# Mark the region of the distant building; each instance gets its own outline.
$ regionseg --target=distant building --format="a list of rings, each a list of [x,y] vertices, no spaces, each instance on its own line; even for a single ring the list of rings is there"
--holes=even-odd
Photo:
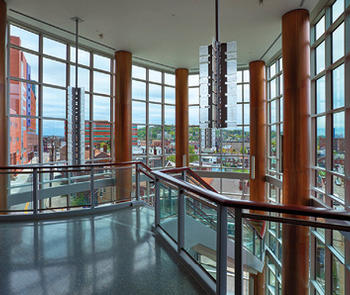
[[[38,151],[38,139],[36,119],[27,118],[27,116],[36,116],[36,86],[28,83],[11,80],[9,88],[10,104],[10,115],[16,115],[24,117],[10,117],[9,125],[10,133],[10,164],[13,165],[27,164],[33,159]],[[10,76],[31,81],[31,67],[27,62],[24,53],[19,50],[11,48],[10,51]],[[21,41],[19,37],[11,36],[11,43],[19,46],[21,45]]]

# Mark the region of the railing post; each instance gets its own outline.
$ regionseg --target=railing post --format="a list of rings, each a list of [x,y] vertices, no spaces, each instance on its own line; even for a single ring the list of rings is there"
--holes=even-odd
[[[219,204],[217,208],[217,240],[216,242],[217,246],[216,253],[217,257],[216,274],[217,272],[216,281],[216,294],[227,294],[227,237],[228,239],[227,230],[227,209],[224,205]],[[242,294],[240,293],[234,293],[237,294]]]
[[[38,168],[33,168],[33,191],[32,195],[33,209],[33,214],[36,215],[38,214],[38,200],[39,196],[38,185]]]
[[[136,189],[135,187],[136,200],[139,201],[140,199],[140,175],[139,166],[137,162],[136,164],[136,168],[135,181]]]
[[[235,294],[243,294],[243,262],[242,264],[243,250],[242,240],[243,234],[242,213],[242,209],[236,208],[235,211],[235,254],[234,258],[235,264]]]
[[[160,222],[160,183],[158,178],[156,178],[155,181],[155,228],[157,228],[159,226]]]
[[[180,189],[178,195],[178,252],[180,252],[184,247],[184,240],[185,222],[185,201],[184,190],[182,189]]]
[[[94,169],[95,168],[91,167],[90,176],[90,183],[91,199],[91,204],[90,208],[93,209],[95,206],[95,201],[94,184]]]

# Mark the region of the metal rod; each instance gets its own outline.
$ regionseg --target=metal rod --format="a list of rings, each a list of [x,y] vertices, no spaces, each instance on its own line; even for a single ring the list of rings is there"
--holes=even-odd
[[[242,235],[243,237],[242,216],[242,210],[237,208],[235,210],[235,256],[234,254],[235,262],[235,294],[243,294],[243,265],[242,260],[243,254]]]
[[[220,8],[219,4],[219,0],[215,0],[215,18],[216,34],[216,42],[219,42],[220,36],[219,19],[219,8]]]
[[[38,173],[37,168],[34,168],[33,171],[33,191],[32,195],[33,201],[33,213],[35,216],[38,212],[38,193],[39,195],[38,186]]]
[[[155,181],[155,216],[155,228],[157,228],[159,226],[160,222],[160,183],[158,178],[156,178]]]
[[[79,30],[78,32],[79,24],[79,18],[77,17],[75,18],[76,26],[76,34],[75,38],[76,50],[75,62],[76,60],[75,73],[75,87],[77,90],[78,86],[78,42]]]
[[[184,190],[180,189],[178,195],[178,252],[180,252],[184,247],[184,240],[185,234],[184,236],[185,226],[185,205]]]
[[[227,241],[228,237],[227,230],[227,207],[222,205],[218,205],[217,212],[217,238],[216,245],[217,243],[216,252],[217,259],[216,272],[217,273],[216,280],[216,294],[227,294]],[[234,293],[237,294],[243,294],[241,293]]]

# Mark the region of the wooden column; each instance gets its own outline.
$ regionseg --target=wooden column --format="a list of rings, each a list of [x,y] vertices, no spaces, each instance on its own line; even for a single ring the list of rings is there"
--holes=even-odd
[[[176,167],[188,166],[189,162],[188,141],[188,129],[189,125],[188,112],[188,69],[177,69],[175,73],[176,75]]]
[[[251,165],[250,174],[250,200],[254,201],[263,202],[265,201],[265,180],[266,158],[266,84],[265,61],[254,61],[249,64],[250,78],[250,161]],[[264,272],[252,276],[254,283],[254,295],[265,295]]]
[[[116,65],[116,75],[115,122],[115,162],[124,162],[132,160],[132,114],[131,91],[131,83],[132,55],[130,52],[122,51],[118,51],[115,53]],[[117,170],[117,201],[126,201],[131,199],[132,183],[132,172],[131,168],[122,168]]]
[[[282,18],[282,47],[284,88],[283,165],[283,204],[308,205],[310,194],[310,139],[311,135],[310,110],[310,38],[309,33],[310,27],[308,10],[298,9],[287,13]],[[309,247],[308,228],[288,225],[284,225],[282,233],[283,242],[282,283],[282,290],[285,295],[293,294],[304,295],[308,294],[309,270]]]
[[[6,114],[7,105],[6,100],[6,91],[5,93],[6,85],[6,64],[5,60],[6,40],[6,27],[7,15],[6,4],[4,0],[0,0],[0,137],[1,141],[0,148],[0,166],[8,166],[8,124]],[[0,210],[4,210],[7,209],[7,175],[0,175]]]
[[[250,199],[256,201],[265,202],[265,179],[266,135],[266,88],[265,65],[264,61],[254,61],[249,64],[250,76],[250,157],[251,161],[250,182]]]

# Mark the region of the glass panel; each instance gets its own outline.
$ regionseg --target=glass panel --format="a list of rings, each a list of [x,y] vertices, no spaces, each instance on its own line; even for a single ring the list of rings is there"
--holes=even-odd
[[[199,84],[199,75],[189,75],[188,78],[188,82],[190,87],[193,86],[198,86]]]
[[[189,88],[189,105],[194,104],[199,104],[199,88]]]
[[[316,240],[316,254],[315,252],[316,258],[315,265],[316,269],[315,272],[316,280],[323,289],[325,289],[325,245],[317,239]]]
[[[93,119],[95,120],[110,121],[110,110],[111,100],[109,97],[99,96],[94,96],[93,99]]]
[[[333,170],[334,170],[340,173],[344,174],[345,149],[345,121],[344,112],[340,112],[338,113],[334,113],[333,116]]]
[[[173,106],[165,105],[165,113],[164,124],[169,125],[175,125],[175,106]]]
[[[38,56],[33,54],[28,53],[23,51],[11,48],[10,51],[10,76],[27,80],[32,81],[38,81]]]
[[[335,249],[344,257],[345,253],[345,241],[344,236],[341,232],[334,230],[332,232],[332,244]]]
[[[345,284],[345,268],[343,264],[334,256],[332,256],[332,261],[333,259],[332,266],[332,295],[341,295],[345,294],[345,288],[344,290]]]
[[[78,69],[78,87],[83,87],[84,89],[84,91],[90,91],[90,70],[80,67]],[[70,82],[70,86],[75,87],[75,66],[71,66],[70,69],[70,75],[71,77]]]
[[[317,117],[316,122],[316,165],[320,167],[325,167],[326,149],[326,125],[325,116],[321,116],[323,117]]]
[[[316,81],[316,113],[322,113],[326,111],[326,107],[325,86],[325,76],[323,76]]]
[[[146,83],[144,82],[137,81],[133,80],[132,83],[132,98],[135,99],[140,99],[145,100],[146,98]]]
[[[146,154],[146,128],[147,127],[134,124],[132,126],[132,153],[136,155],[142,155]]]
[[[325,192],[326,182],[326,172],[324,171],[318,170],[314,173],[316,173],[316,184],[317,188],[318,188],[324,192]]]
[[[277,112],[276,104],[276,100],[272,101],[270,104],[269,102],[270,110],[270,123],[275,123],[276,121],[276,110]]]
[[[167,154],[174,154],[175,152],[175,127],[173,126],[164,126],[164,153]],[[175,163],[175,158],[173,162]],[[190,148],[189,150],[191,150]]]
[[[274,76],[276,73],[276,65],[274,62],[274,64],[270,66],[270,78]]]
[[[338,60],[340,58],[344,56],[344,23],[342,23],[332,34],[332,61],[334,62]]]
[[[316,25],[315,29],[316,31],[316,40],[321,36],[324,34],[325,30],[325,16],[323,16],[318,22]]]
[[[344,0],[336,0],[332,6],[332,22],[335,22],[338,18],[344,11]]]
[[[149,127],[148,146],[148,154],[156,156],[158,156],[162,155],[162,127],[160,126],[151,126]]]
[[[175,88],[171,87],[165,87],[165,103],[175,104]]]
[[[249,102],[250,100],[250,88],[249,84],[244,84],[243,89],[244,87],[244,100],[245,102]]]
[[[86,94],[85,93],[84,99],[84,103],[85,103],[84,107],[85,115],[85,120],[90,120],[90,96]]]
[[[333,190],[333,195],[344,201],[345,201],[345,183],[343,178],[338,176],[332,176]]]
[[[250,105],[248,104],[244,104],[244,124],[249,124],[250,122]]]
[[[67,48],[66,44],[44,37],[43,40],[43,53],[47,55],[50,55],[57,58],[66,59]]]
[[[162,116],[161,105],[159,104],[154,104],[150,103],[149,106],[149,124],[162,124]]]
[[[38,150],[38,120],[27,117],[12,117],[12,115],[9,119],[9,143],[10,165],[22,165],[32,163],[39,163]],[[18,181],[13,180],[17,183],[23,181],[22,176],[26,179],[26,175],[18,176]],[[16,178],[15,174],[12,178]]]
[[[149,84],[149,99],[150,101],[161,102],[162,100],[162,86],[150,83]]]
[[[93,74],[93,80],[94,78],[93,85],[94,93],[98,93],[110,95],[111,77],[109,74],[105,74],[100,72],[94,71]]]
[[[217,214],[216,209],[203,204],[185,195],[185,211],[186,215],[185,219],[185,236],[184,247],[188,254],[204,268],[211,276],[216,277],[216,234]],[[186,230],[190,228],[191,231]]]
[[[164,83],[168,85],[175,86],[175,76],[176,75],[172,74],[165,73],[164,76]]]
[[[9,95],[9,100],[10,104],[9,109],[9,114],[12,115],[35,116],[38,116],[38,102],[37,95],[38,89],[37,85],[33,85],[29,83],[22,82],[10,80]]]
[[[44,83],[56,85],[64,87],[66,86],[66,64],[64,63],[58,62],[47,58],[43,58],[43,81]]]
[[[67,159],[66,141],[65,136],[66,132],[65,127],[65,121],[49,120],[43,120],[43,162],[45,163],[49,162],[66,161]]]
[[[341,65],[334,70],[333,71],[333,78],[332,76],[333,82],[333,108],[336,108],[343,107],[345,102],[345,93],[344,68],[344,64]]]
[[[43,87],[43,117],[62,118],[66,118],[66,91],[64,90],[48,87]]]
[[[146,124],[146,103],[136,101],[132,101],[132,122],[135,123]]]
[[[250,80],[249,74],[249,70],[244,70],[243,76],[244,80],[242,80],[246,83],[249,83],[249,78]]]
[[[237,84],[237,102],[239,102],[243,101],[243,85],[241,84]]]
[[[146,70],[145,68],[133,65],[132,68],[132,77],[135,78],[139,79],[146,80]]]
[[[190,106],[189,109],[189,125],[199,125],[199,107],[197,106]]]
[[[107,71],[109,72],[110,71],[111,59],[100,55],[94,54],[93,55],[93,64],[94,68],[95,68]]]
[[[78,51],[78,64],[84,65],[86,66],[90,66],[90,53],[87,51],[79,48]],[[76,56],[76,52],[75,47],[71,46],[70,49],[70,60],[75,63]]]
[[[270,97],[271,99],[275,97],[276,97],[276,79],[274,79],[270,81],[270,93],[271,97]]]
[[[325,42],[323,41],[316,49],[316,74],[320,73],[321,71],[325,69]]]
[[[93,135],[92,141],[93,147],[93,157],[96,159],[104,159],[110,157],[111,147],[111,125],[109,122],[105,121],[94,121],[93,124],[93,131],[92,129]]]
[[[30,49],[36,51],[40,50],[39,49],[39,36],[36,34],[23,29],[13,25],[10,25],[10,43],[14,44],[15,45]]]
[[[160,83],[162,82],[162,73],[158,71],[153,70],[149,70],[149,81]]]

